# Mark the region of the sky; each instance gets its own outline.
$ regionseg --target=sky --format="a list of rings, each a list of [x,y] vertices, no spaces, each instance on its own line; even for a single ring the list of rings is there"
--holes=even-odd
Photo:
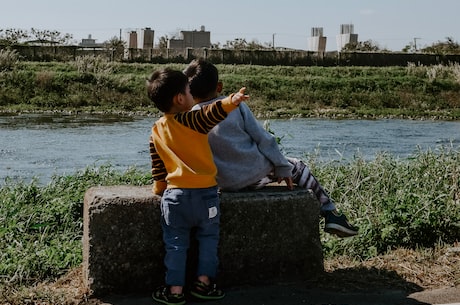
[[[154,30],[155,45],[161,35],[171,37],[183,31],[200,30],[201,26],[211,33],[211,43],[222,45],[237,38],[243,38],[248,42],[255,41],[264,45],[274,43],[275,47],[282,47],[307,50],[312,27],[323,27],[323,35],[327,37],[327,51],[337,50],[336,36],[340,31],[340,24],[354,24],[354,34],[358,34],[358,42],[371,40],[380,47],[398,52],[410,43],[416,43],[418,48],[429,46],[450,37],[460,43],[460,0],[276,0],[131,0],[127,1],[111,0],[0,0],[0,29],[10,28],[28,30],[32,28],[43,30],[56,30],[64,34],[72,34],[76,44],[89,35],[99,43],[121,35],[125,38],[127,32],[148,27]]]

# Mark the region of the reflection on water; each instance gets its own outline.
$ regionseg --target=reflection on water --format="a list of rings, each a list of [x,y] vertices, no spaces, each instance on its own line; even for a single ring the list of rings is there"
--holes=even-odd
[[[96,166],[109,163],[117,169],[124,170],[132,165],[148,171],[150,166],[150,160],[148,148],[148,139],[151,127],[156,118],[130,116],[77,114],[79,115],[45,114],[32,114],[8,115],[2,114],[0,118],[0,185],[6,176],[16,179],[29,179],[35,176],[45,183],[54,174],[72,174],[89,166]],[[419,146],[421,150],[436,150],[440,145],[458,147],[460,142],[460,122],[389,120],[340,120],[318,119],[297,119],[293,120],[270,120],[270,128],[281,140],[281,146],[287,155],[302,157],[315,152],[319,147],[320,160],[349,160],[357,155],[370,160],[379,152],[387,152],[401,158],[406,158],[415,152]]]
[[[135,120],[135,118],[130,116],[122,116],[114,114],[71,114],[73,113],[65,114],[55,114],[51,113],[45,114],[40,114],[36,113],[32,114],[20,114],[0,113],[0,128],[10,128],[14,129],[29,128],[37,129],[44,128],[48,129],[65,128],[77,128],[83,126],[103,124],[105,125],[126,122],[131,122]]]

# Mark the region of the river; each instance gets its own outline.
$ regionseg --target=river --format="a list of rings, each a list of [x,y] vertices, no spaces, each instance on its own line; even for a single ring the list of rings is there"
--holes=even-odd
[[[115,169],[125,170],[132,165],[149,171],[150,162],[148,143],[151,126],[156,119],[152,117],[138,117],[111,115],[95,115],[31,114],[9,115],[2,114],[0,118],[0,185],[4,183],[6,177],[17,180],[29,180],[34,176],[44,183],[48,182],[53,174],[72,174],[89,166],[97,166],[110,163]],[[317,153],[319,161],[329,161],[336,160],[347,161],[358,155],[370,161],[377,153],[386,152],[398,158],[407,158],[418,150],[435,150],[442,146],[452,146],[457,149],[460,145],[460,121],[435,121],[384,119],[378,120],[291,119],[293,120],[269,120],[269,127],[277,137],[281,137],[281,148],[287,155],[302,157]]]

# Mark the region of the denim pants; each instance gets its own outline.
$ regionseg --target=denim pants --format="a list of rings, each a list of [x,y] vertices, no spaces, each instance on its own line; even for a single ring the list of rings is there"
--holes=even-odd
[[[187,253],[190,243],[190,233],[192,228],[196,228],[196,236],[199,246],[197,276],[202,275],[206,275],[212,278],[216,277],[218,265],[218,248],[220,228],[220,208],[217,185],[216,187],[193,189],[167,189],[162,196],[161,203],[163,239],[166,251],[164,262],[167,270],[165,279],[166,285],[181,286],[185,286]]]

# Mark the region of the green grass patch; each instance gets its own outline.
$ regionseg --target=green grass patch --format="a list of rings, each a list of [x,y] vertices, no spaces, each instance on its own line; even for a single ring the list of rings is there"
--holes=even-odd
[[[315,156],[308,157],[306,161],[317,177],[330,192],[340,208],[360,229],[360,235],[347,239],[340,239],[321,233],[326,258],[344,254],[357,259],[369,258],[400,247],[411,248],[431,248],[443,243],[454,244],[460,235],[460,184],[459,151],[450,147],[434,152],[417,152],[410,159],[399,160],[387,154],[378,155],[370,162],[357,157],[349,163],[338,162],[318,163]],[[146,185],[151,183],[150,173],[131,168],[123,172],[114,170],[109,164],[99,167],[90,167],[73,175],[55,176],[48,185],[40,185],[35,181],[17,183],[7,179],[0,189],[0,265],[1,285],[21,284],[25,285],[58,277],[72,268],[80,265],[82,260],[82,223],[83,195],[89,187],[99,185]]]
[[[458,115],[451,117],[450,112],[458,113],[460,106],[460,70],[457,65],[428,67],[411,65],[407,67],[328,67],[229,65],[219,64],[220,77],[224,84],[224,93],[228,94],[245,85],[252,98],[248,103],[255,114],[261,117],[313,116],[327,108],[330,115],[344,112],[352,116],[360,115],[355,109],[365,109],[383,116],[391,115],[408,116],[430,116],[430,113],[441,113],[444,119],[458,119]],[[0,106],[4,110],[65,110],[84,111],[88,110],[116,112],[125,111],[142,111],[153,113],[158,112],[147,98],[145,88],[145,80],[154,70],[166,67],[183,70],[186,64],[149,64],[108,62],[96,57],[84,57],[72,62],[65,63],[57,62],[21,62],[6,66],[0,73]]]

